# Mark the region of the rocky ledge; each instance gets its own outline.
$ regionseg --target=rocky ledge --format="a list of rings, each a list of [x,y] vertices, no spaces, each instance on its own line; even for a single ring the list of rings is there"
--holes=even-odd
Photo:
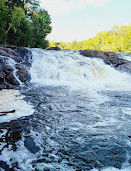
[[[131,73],[131,62],[124,59],[121,59],[117,53],[111,52],[106,52],[94,50],[80,50],[80,54],[87,57],[91,57],[98,58],[102,59],[105,63],[105,64],[110,65],[114,67],[118,70],[125,71]]]
[[[32,53],[30,49],[22,47],[6,46],[4,46],[0,45],[0,89],[18,88],[19,86],[28,84],[30,80],[30,76],[28,72],[29,68],[31,65]],[[121,59],[117,53],[111,52],[106,52],[94,50],[82,50],[81,49],[80,54],[86,57],[102,58],[101,59],[106,63],[104,64],[110,65],[114,67],[119,70],[129,72],[131,73],[131,62],[128,61],[124,59]],[[61,49],[56,49],[59,50]]]
[[[21,47],[7,46],[2,46],[1,44],[0,49],[0,89],[13,88],[15,88],[22,84],[25,85],[29,82],[30,78],[30,76],[28,72],[28,69],[30,65],[30,60],[29,60],[31,56],[31,51],[26,48]]]

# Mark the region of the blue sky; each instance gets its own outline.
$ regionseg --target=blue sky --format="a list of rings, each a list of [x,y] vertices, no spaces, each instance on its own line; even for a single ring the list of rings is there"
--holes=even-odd
[[[51,34],[46,37],[50,41],[54,40],[55,41],[64,41],[62,42],[79,41],[86,40],[90,38],[95,36],[98,32],[102,31],[111,30],[112,27],[116,25],[121,26],[119,25],[131,24],[131,0],[41,0],[41,7],[47,10],[51,16],[52,24],[53,29]]]

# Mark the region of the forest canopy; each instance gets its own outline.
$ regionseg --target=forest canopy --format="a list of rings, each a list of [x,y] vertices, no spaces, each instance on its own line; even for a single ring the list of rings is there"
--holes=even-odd
[[[50,33],[52,29],[50,25],[51,24],[51,20],[50,16],[46,10],[40,8],[38,0],[0,0],[0,44],[11,45],[19,46],[45,48],[48,46],[48,41],[46,40],[46,36]]]
[[[62,42],[53,42],[55,41],[50,42],[50,47],[58,47],[64,50],[64,49],[73,50],[83,50],[87,49],[96,50],[106,51],[123,52],[131,52],[131,25],[124,25],[120,27],[116,26],[114,26],[111,31],[98,32],[96,36],[87,40],[78,42],[76,41],[66,43]]]

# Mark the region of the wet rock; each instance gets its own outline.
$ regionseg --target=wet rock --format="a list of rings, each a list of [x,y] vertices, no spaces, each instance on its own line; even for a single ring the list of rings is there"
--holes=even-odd
[[[80,54],[84,56],[91,57],[98,57],[104,59],[106,59],[106,54],[105,56],[104,52],[95,50],[80,50]]]
[[[19,77],[20,81],[21,81],[25,83],[28,83],[26,82],[30,80],[30,76],[26,68],[22,65],[21,64],[17,64],[16,67],[16,68],[18,71],[17,70],[17,74]]]
[[[25,139],[24,144],[27,149],[32,153],[34,154],[38,152],[39,150],[40,152],[40,148],[37,146],[36,146],[35,142],[34,142],[32,137],[25,137]]]
[[[119,58],[119,55],[117,53],[113,52],[106,52],[95,50],[80,50],[80,54],[87,57],[98,58],[102,59],[103,60],[105,64],[110,65],[111,65],[115,68],[119,70],[129,72],[131,73],[131,62],[124,59]]]
[[[4,65],[3,63],[3,69],[2,73],[4,78],[3,77],[4,82],[2,83],[13,85],[19,85],[19,83],[14,75],[13,71],[15,70],[10,66],[8,65]]]
[[[18,62],[22,62],[22,59],[21,58],[16,52],[9,48],[4,47],[0,47],[0,55],[3,56],[11,58]]]
[[[51,47],[46,50],[62,50],[58,47]]]
[[[107,59],[105,59],[103,60],[106,65],[110,65],[111,64],[109,60]]]
[[[0,161],[0,169],[1,167],[0,171],[1,170],[9,171],[10,169],[9,165],[5,162],[4,161]]]
[[[25,60],[22,62],[26,64],[25,65],[29,64],[31,61],[32,57],[32,53],[29,49],[22,47],[16,47],[18,48],[14,49],[15,52],[19,54],[22,59]]]
[[[20,81],[24,84],[28,84],[26,83],[30,80],[30,76],[28,72],[27,68],[29,68],[31,64],[31,51],[26,48],[11,46],[7,47],[9,46],[0,45],[0,89],[5,89],[14,88],[19,85],[20,85]],[[14,60],[12,64],[10,66],[10,59],[12,59]]]
[[[7,75],[8,75],[13,72],[13,68],[11,66],[7,65],[5,65],[3,69],[3,72]]]
[[[20,85],[16,78],[15,77],[12,71],[11,73],[8,74],[10,75],[5,75],[5,79],[6,83],[13,85]]]

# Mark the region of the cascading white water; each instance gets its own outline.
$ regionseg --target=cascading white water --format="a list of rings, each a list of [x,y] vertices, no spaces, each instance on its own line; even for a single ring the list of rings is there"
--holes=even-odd
[[[32,83],[36,83],[40,85],[57,85],[70,86],[73,88],[90,88],[98,90],[109,89],[127,89],[125,90],[131,89],[130,82],[131,84],[131,77],[126,73],[120,73],[122,72],[116,70],[110,66],[105,64],[101,59],[93,58],[89,58],[81,56],[78,52],[64,51],[50,51],[35,49],[32,50],[33,56],[33,61],[32,66],[30,70],[31,76],[31,81]]]
[[[0,168],[8,170],[12,169],[17,170],[30,171],[35,170],[68,171],[84,170],[99,171],[131,171],[131,157],[130,148],[131,128],[130,124],[131,116],[131,108],[130,104],[131,94],[131,83],[131,76],[116,70],[110,66],[105,64],[102,60],[95,58],[90,58],[82,56],[77,52],[69,51],[49,51],[37,49],[32,49],[32,65],[30,69],[31,79],[31,83],[29,87],[22,87],[20,91],[12,90],[3,90],[0,94],[0,125],[1,129],[0,134]],[[7,63],[15,67],[15,63],[11,60]],[[15,74],[17,73],[14,67]]]

